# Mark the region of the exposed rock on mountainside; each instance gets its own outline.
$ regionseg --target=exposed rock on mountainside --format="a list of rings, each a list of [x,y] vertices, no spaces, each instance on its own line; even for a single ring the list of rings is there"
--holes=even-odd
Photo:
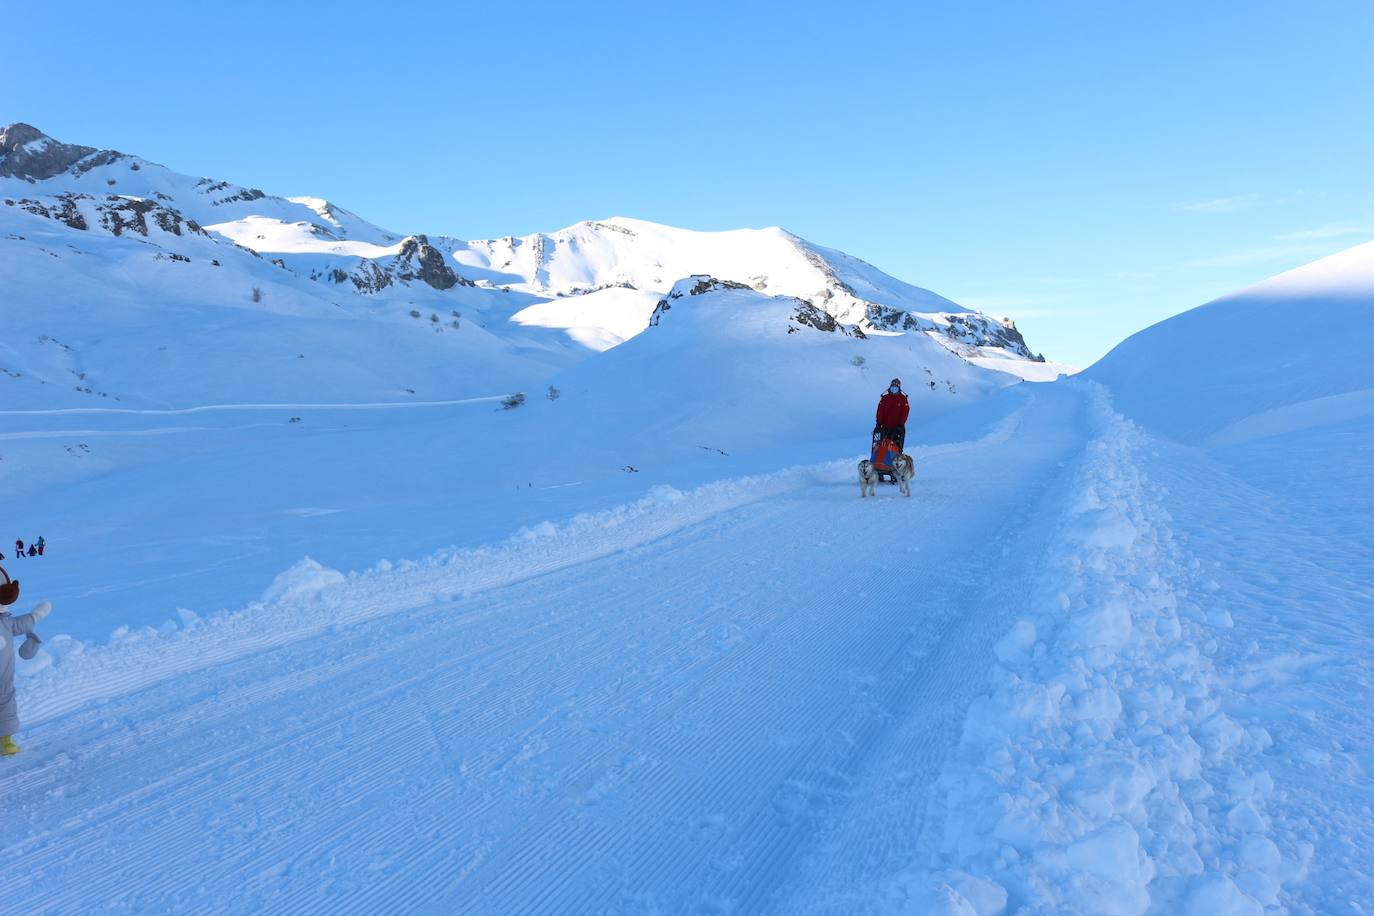
[[[149,200],[129,199],[112,197],[96,208],[101,212],[102,223],[112,234],[117,236],[127,229],[144,236],[148,235],[147,217],[151,215],[158,228],[174,235],[181,235],[183,224],[189,232],[207,235],[194,221],[185,220],[180,213]]]
[[[380,265],[373,261],[365,261],[359,264],[355,272],[350,275],[346,275],[360,293],[378,293],[390,286],[392,281],[391,274]]]
[[[698,296],[710,292],[732,290],[752,290],[748,285],[704,275],[695,275],[678,282],[663,300],[659,301],[650,318],[649,326],[658,326],[662,316],[672,308],[670,300],[675,300],[690,296]]]
[[[146,237],[149,233],[149,217],[158,229],[179,237],[185,232],[208,237],[207,233],[193,220],[188,220],[178,211],[152,200],[111,195],[100,198],[85,194],[66,194],[55,195],[46,202],[28,198],[19,199],[5,198],[3,203],[23,210],[34,215],[53,220],[80,231],[86,231],[91,227],[86,214],[98,217],[98,224],[114,236],[120,236],[127,230]]]
[[[31,182],[49,179],[71,168],[87,157],[100,151],[92,147],[61,143],[47,136],[33,126],[23,123],[15,123],[0,129],[0,177],[15,177]],[[124,155],[113,151],[104,151],[102,165]]]
[[[49,205],[37,200],[27,198],[16,200],[7,198],[3,201],[6,206],[14,206],[34,215],[61,222],[71,228],[82,231],[88,229],[88,224],[76,204],[74,195],[66,194],[57,196]]]
[[[426,235],[408,237],[402,242],[400,251],[391,267],[391,271],[397,279],[409,281],[418,279],[438,290],[447,290],[462,282],[472,286],[471,281],[464,281],[446,262],[443,254],[431,245]]]
[[[1010,319],[994,320],[980,314],[955,314],[942,316],[948,320],[945,333],[950,337],[970,346],[997,347],[1038,362],[1044,362],[1043,355],[1033,354],[1027,346],[1022,335]]]
[[[689,297],[721,292],[738,291],[768,295],[747,284],[698,274],[678,282],[664,299],[659,301],[650,319],[650,326],[658,326],[666,313],[671,310],[673,301]],[[796,333],[801,325],[826,333],[839,333],[843,335],[862,339],[866,337],[864,331],[857,325],[848,326],[838,321],[830,314],[806,300],[799,300],[794,297],[770,297],[769,300],[795,303],[786,326],[788,334]]]
[[[847,326],[840,323],[828,313],[808,302],[803,301],[799,303],[793,315],[793,319],[797,324],[830,333],[839,332],[847,336],[866,337],[861,327],[857,325]]]
[[[919,331],[936,332],[944,336],[952,347],[957,350],[957,346],[998,348],[1035,362],[1044,362],[1043,355],[1034,354],[1026,344],[1022,335],[1010,319],[995,320],[977,313],[940,313],[921,315],[870,303],[866,317],[872,328],[888,331]]]

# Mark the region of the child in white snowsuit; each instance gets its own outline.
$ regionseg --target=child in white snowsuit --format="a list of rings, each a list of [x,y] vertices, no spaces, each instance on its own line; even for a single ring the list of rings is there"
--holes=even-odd
[[[15,688],[14,636],[24,634],[30,636],[25,645],[33,648],[23,653],[30,658],[37,647],[37,637],[33,632],[35,625],[50,613],[52,605],[44,600],[28,614],[13,617],[6,611],[0,610],[0,755],[11,755],[17,753],[19,749],[12,740],[12,734],[19,729]],[[19,593],[19,583],[0,570],[0,605],[10,605],[17,601]]]

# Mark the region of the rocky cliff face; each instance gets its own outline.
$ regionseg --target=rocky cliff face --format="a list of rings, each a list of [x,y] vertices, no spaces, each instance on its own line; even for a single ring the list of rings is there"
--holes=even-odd
[[[867,308],[866,320],[871,329],[889,331],[913,331],[932,332],[956,353],[961,348],[998,348],[1033,361],[1044,362],[1043,356],[1032,353],[1015,324],[1008,319],[996,320],[975,312],[923,314],[912,313],[871,303]]]
[[[151,226],[175,236],[193,234],[208,237],[208,233],[193,220],[186,219],[179,211],[153,200],[108,195],[100,197],[84,194],[61,194],[44,200],[28,198],[2,198],[0,203],[57,222],[79,231],[88,231],[92,225],[97,225],[116,237],[128,232],[147,237]]]
[[[461,283],[468,285],[472,283],[461,278],[448,264],[443,253],[431,245],[426,235],[408,237],[402,242],[400,251],[389,267],[389,272],[397,279],[405,281],[421,281],[438,290],[447,290]]]
[[[14,177],[33,182],[49,179],[73,167],[86,158],[98,153],[106,163],[124,155],[113,151],[100,151],[92,147],[61,143],[47,136],[33,126],[22,123],[15,123],[0,129],[0,177]]]

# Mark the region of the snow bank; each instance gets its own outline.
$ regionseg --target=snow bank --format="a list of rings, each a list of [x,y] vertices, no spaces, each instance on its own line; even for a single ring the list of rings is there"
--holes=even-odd
[[[548,521],[520,529],[503,543],[487,547],[443,550],[419,561],[383,562],[364,572],[340,573],[306,557],[276,577],[256,603],[203,618],[180,608],[181,626],[170,620],[160,628],[117,628],[109,645],[93,647],[64,635],[49,640],[34,662],[21,666],[20,705],[25,723],[33,725],[102,698],[127,694],[165,679],[298,641],[332,628],[437,605],[461,614],[463,600],[472,594],[643,545],[714,516],[814,482],[848,480],[854,466],[849,459],[716,482],[686,492],[659,484],[637,501],[558,522]]]
[[[277,576],[261,597],[261,602],[267,604],[295,601],[300,602],[319,596],[330,587],[345,581],[346,577],[338,571],[324,567],[309,557],[305,557],[295,565]]]
[[[308,638],[330,628],[437,605],[461,612],[463,599],[476,593],[637,547],[735,509],[818,482],[851,485],[859,454],[843,459],[713,482],[685,492],[668,485],[655,485],[640,499],[603,510],[522,527],[503,542],[484,547],[443,550],[417,561],[382,561],[366,571],[341,573],[306,557],[274,578],[258,602],[204,617],[178,607],[179,622],[169,620],[159,628],[119,626],[108,645],[92,646],[64,634],[48,640],[36,659],[20,666],[19,700],[24,722],[33,725],[100,699],[127,694],[165,679]],[[1024,419],[1024,403],[997,420],[979,438],[911,449],[919,464],[932,457],[1009,441]]]
[[[1274,786],[1260,756],[1272,740],[1262,727],[1234,720],[1220,709],[1223,685],[1210,657],[1217,649],[1212,627],[1231,625],[1224,613],[1209,616],[1207,590],[1195,587],[1197,562],[1189,562],[1173,539],[1170,521],[1136,462],[1143,434],[1111,409],[1104,389],[1094,384],[1089,389],[1098,430],[1074,482],[1075,501],[1063,522],[1035,600],[1040,612],[1017,622],[997,645],[992,691],[968,712],[959,749],[939,786],[947,806],[942,842],[949,875],[935,879],[949,912],[1000,912],[995,894],[967,900],[953,874],[975,889],[990,880],[1006,891],[1008,907],[1039,912],[1250,914],[1277,904],[1281,883],[1299,878],[1303,863],[1286,862],[1271,838],[1265,806]]]

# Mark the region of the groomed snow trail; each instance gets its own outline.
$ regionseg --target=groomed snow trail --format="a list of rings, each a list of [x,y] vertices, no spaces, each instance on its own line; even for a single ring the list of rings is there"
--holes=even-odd
[[[837,471],[700,519],[660,538],[474,594],[388,614],[383,593],[376,620],[334,626],[250,655],[170,677],[154,685],[53,713],[23,734],[25,753],[1,771],[7,875],[24,878],[26,901],[58,912],[117,907],[129,910],[544,912],[774,910],[809,896],[812,844],[870,800],[858,791],[894,735],[916,738],[901,785],[903,830],[858,831],[846,878],[860,885],[880,880],[921,831],[925,801],[958,739],[969,703],[986,688],[994,644],[1016,618],[1017,574],[1042,552],[1057,514],[1052,499],[1087,436],[1082,395],[1070,387],[1025,388],[1026,405],[1004,435],[920,455],[914,496],[860,500],[851,470]],[[406,569],[382,587],[402,585]]]

